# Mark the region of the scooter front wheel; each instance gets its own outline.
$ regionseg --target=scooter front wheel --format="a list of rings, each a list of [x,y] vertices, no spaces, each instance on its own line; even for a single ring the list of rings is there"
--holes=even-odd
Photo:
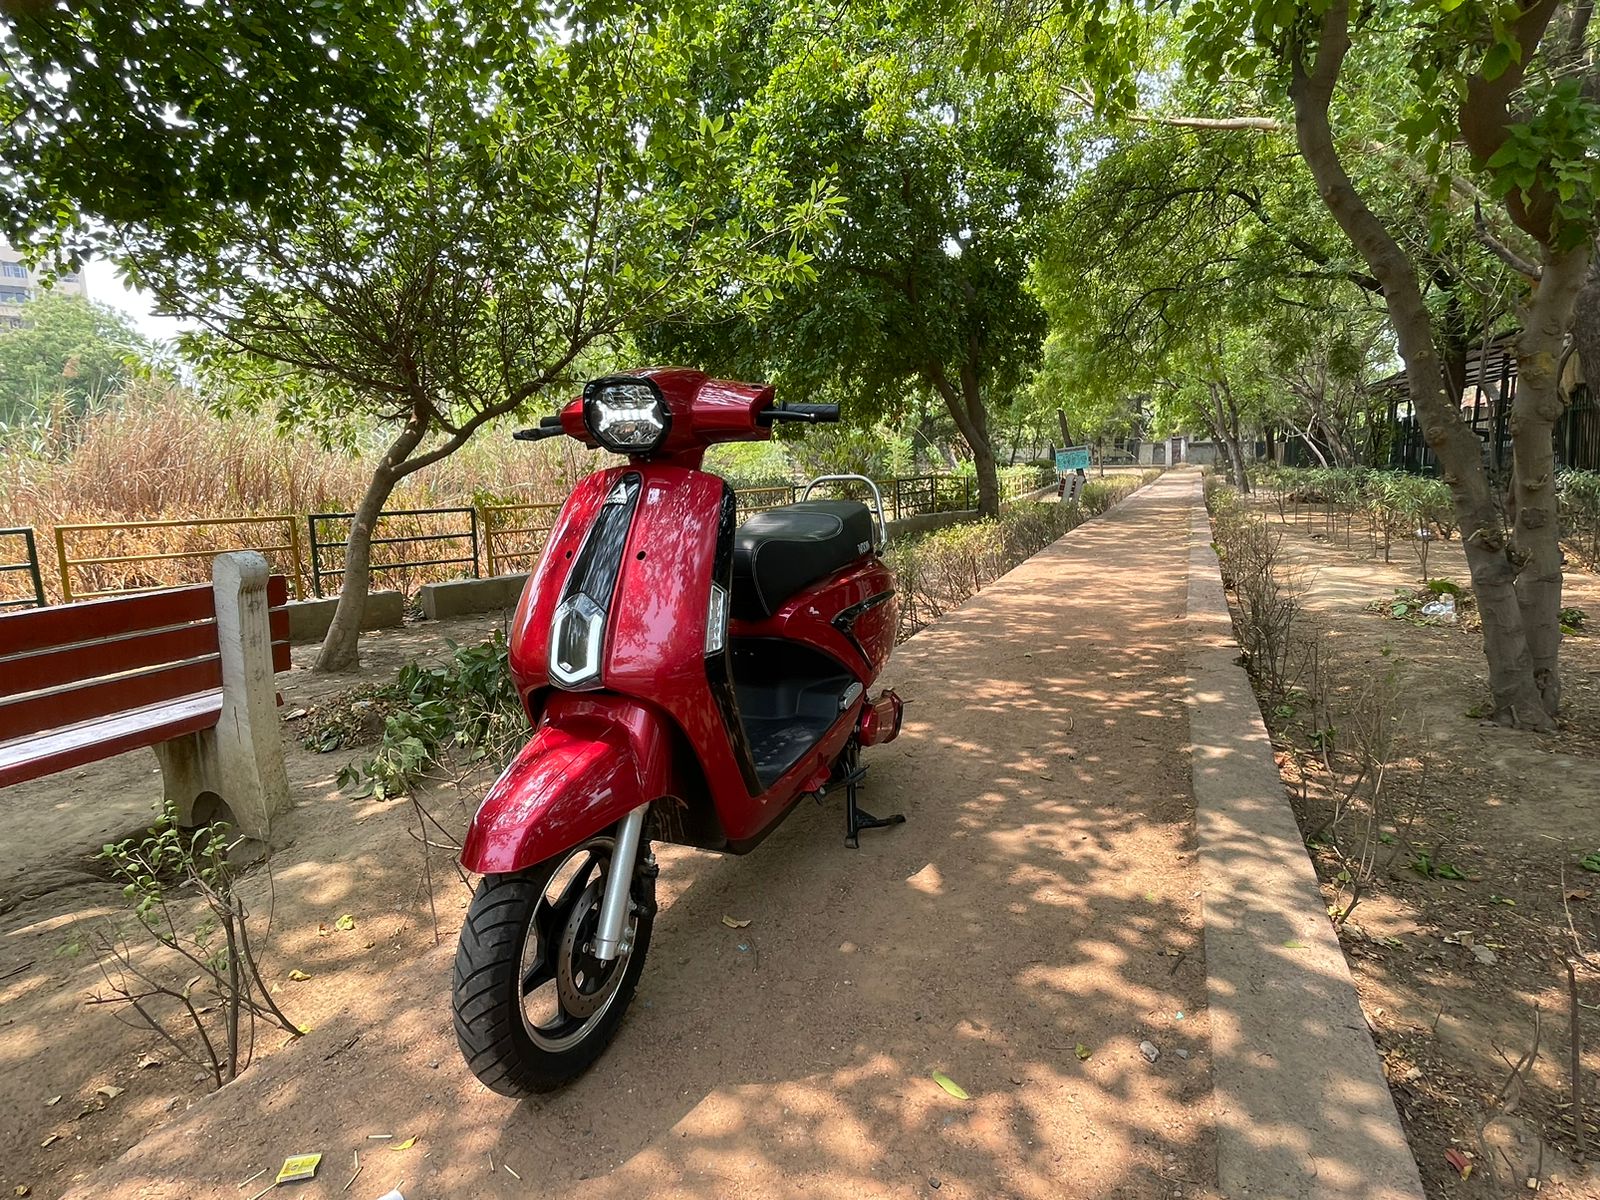
[[[554,1090],[582,1074],[607,1047],[632,999],[648,948],[655,909],[653,871],[636,872],[622,953],[608,963],[593,957],[592,948],[605,882],[612,865],[613,839],[595,837],[522,873],[484,876],[474,895],[458,942],[453,985],[454,1024],[460,1048],[474,1074],[490,1089],[513,1098]]]

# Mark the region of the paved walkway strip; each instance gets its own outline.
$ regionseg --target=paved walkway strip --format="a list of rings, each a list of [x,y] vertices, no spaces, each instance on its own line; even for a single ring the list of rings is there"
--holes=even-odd
[[[1422,1187],[1310,860],[1284,791],[1264,724],[1239,657],[1204,506],[1195,503],[1189,565],[1190,711],[1194,791],[1205,901],[1205,941],[1214,1062],[1218,1182],[1224,1196],[1293,1200],[1420,1200]]]

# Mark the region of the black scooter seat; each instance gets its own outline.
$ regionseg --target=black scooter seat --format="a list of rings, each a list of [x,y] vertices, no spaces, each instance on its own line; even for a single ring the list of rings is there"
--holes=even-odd
[[[873,551],[872,515],[866,506],[853,501],[815,500],[799,502],[752,515],[735,533],[731,613],[738,619],[759,620],[769,616],[802,589]]]

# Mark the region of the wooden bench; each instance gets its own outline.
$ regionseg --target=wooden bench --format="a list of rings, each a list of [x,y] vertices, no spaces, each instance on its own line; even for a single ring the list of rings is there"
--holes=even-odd
[[[0,615],[0,786],[31,780],[142,747],[153,747],[161,764],[165,794],[186,825],[211,819],[222,806],[236,831],[265,839],[273,815],[289,803],[273,674],[290,666],[286,579],[269,575],[265,558],[253,552],[223,554],[213,561],[213,583]]]

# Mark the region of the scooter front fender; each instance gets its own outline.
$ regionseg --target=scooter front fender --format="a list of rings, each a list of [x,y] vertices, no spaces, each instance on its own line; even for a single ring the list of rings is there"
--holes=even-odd
[[[460,861],[467,870],[485,875],[519,872],[608,828],[637,806],[674,793],[671,739],[666,719],[645,705],[610,693],[578,697],[556,692],[549,700],[533,737],[488,791],[468,831]]]

